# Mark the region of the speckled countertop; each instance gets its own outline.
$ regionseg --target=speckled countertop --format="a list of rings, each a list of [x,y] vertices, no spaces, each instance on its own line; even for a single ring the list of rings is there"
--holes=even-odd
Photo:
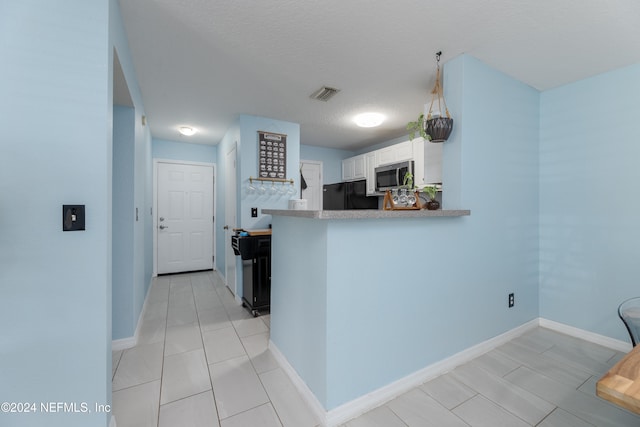
[[[470,216],[470,210],[394,210],[325,210],[321,211],[305,210],[290,210],[262,209],[261,213],[272,215],[325,220],[334,219],[364,219],[387,218],[416,218],[439,217],[447,217]]]

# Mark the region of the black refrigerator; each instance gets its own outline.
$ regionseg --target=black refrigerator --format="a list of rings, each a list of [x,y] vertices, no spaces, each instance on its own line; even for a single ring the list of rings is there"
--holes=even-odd
[[[366,180],[323,185],[323,210],[337,210],[360,209],[378,209],[378,196],[372,196],[370,197],[366,196]]]

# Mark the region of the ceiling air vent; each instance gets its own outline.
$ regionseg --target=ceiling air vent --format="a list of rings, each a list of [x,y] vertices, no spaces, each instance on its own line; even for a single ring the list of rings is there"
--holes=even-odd
[[[327,101],[340,91],[339,89],[324,86],[310,95],[310,98],[317,100],[323,101]]]

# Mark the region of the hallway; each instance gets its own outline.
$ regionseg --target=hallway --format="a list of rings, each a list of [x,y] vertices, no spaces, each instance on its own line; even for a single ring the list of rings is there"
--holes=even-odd
[[[113,411],[118,427],[220,426],[224,427],[257,426],[281,426],[312,427],[319,424],[286,375],[279,367],[268,349],[269,327],[269,315],[254,318],[236,302],[215,271],[156,277],[150,289],[145,313],[142,321],[139,341],[137,347],[113,353]]]

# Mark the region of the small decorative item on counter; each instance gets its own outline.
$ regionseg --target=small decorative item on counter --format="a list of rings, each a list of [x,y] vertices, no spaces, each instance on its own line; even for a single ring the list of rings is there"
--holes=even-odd
[[[429,198],[425,205],[428,210],[438,210],[440,207],[440,203],[436,200],[437,188],[435,185],[429,185],[424,187],[421,191]]]
[[[391,191],[387,190],[383,200],[383,210],[418,210],[422,209],[417,192],[409,191],[405,188],[401,188],[398,190],[394,189],[393,196]]]

